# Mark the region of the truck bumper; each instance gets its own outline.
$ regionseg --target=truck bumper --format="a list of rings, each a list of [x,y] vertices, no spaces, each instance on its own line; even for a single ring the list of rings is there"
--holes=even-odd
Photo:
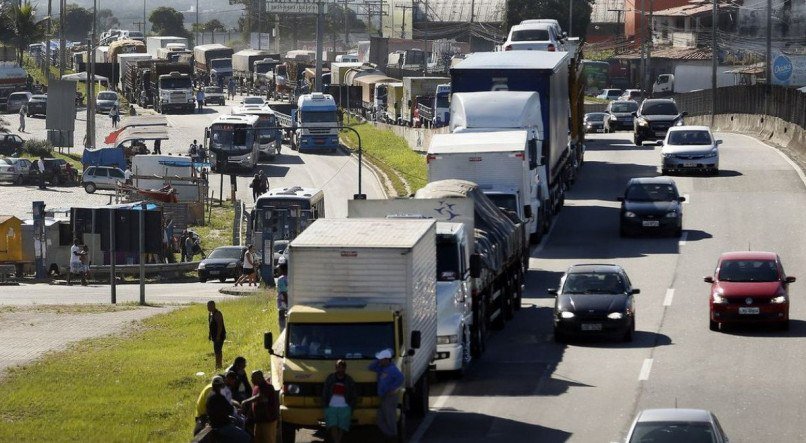
[[[314,429],[319,429],[324,428],[324,408],[306,408],[281,406],[280,410],[281,418],[284,424],[289,424],[299,428]],[[351,427],[362,426],[375,426],[377,415],[377,409],[358,409],[352,410]]]
[[[462,368],[462,360],[463,350],[461,344],[450,344],[448,345],[438,345],[436,356],[434,360],[435,367],[437,371],[454,371]]]
[[[182,103],[161,103],[160,106],[162,110],[166,112],[175,111],[193,112],[195,109],[195,102],[184,102]]]
[[[339,142],[338,135],[329,134],[327,135],[304,135],[300,137],[300,142],[298,148],[300,152],[304,150],[312,151],[313,150],[334,150],[339,148]]]

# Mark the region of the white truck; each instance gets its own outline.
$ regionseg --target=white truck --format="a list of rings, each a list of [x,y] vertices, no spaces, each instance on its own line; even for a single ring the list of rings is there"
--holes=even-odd
[[[653,97],[661,97],[677,93],[682,93],[705,89],[711,89],[712,85],[712,67],[710,62],[706,64],[696,65],[676,65],[673,73],[660,74],[654,83],[652,89],[653,93]],[[734,66],[717,66],[717,87],[731,86],[736,85],[736,76],[732,73],[728,71],[734,68]]]
[[[232,56],[232,64],[233,76],[238,82],[242,82],[245,84],[249,84],[253,81],[254,63],[257,61],[269,57],[270,53],[264,50],[246,49],[236,52]]]
[[[450,83],[450,78],[444,77],[404,77],[403,81],[402,118],[402,123],[410,126],[414,124],[418,117],[419,112],[418,107],[418,103],[431,103],[436,95],[438,85],[443,84]]]
[[[285,328],[274,342],[271,332],[264,335],[264,346],[270,351],[272,380],[281,387],[280,404],[282,442],[293,442],[297,428],[321,429],[324,411],[321,402],[323,383],[338,359],[346,360],[360,397],[352,413],[353,426],[374,426],[377,418],[377,374],[368,368],[377,352],[387,349],[392,352],[392,360],[404,375],[404,388],[398,391],[398,433],[405,437],[405,416],[422,416],[428,411],[429,367],[436,353],[437,332],[435,222],[431,220],[392,219],[317,219],[290,243],[288,264],[289,304]]]
[[[233,52],[232,48],[219,44],[196,45],[193,50],[194,67],[196,78],[200,80],[205,84],[211,84],[223,87],[227,84],[228,80],[232,75],[232,58]]]
[[[313,93],[301,95],[298,99],[296,108],[288,107],[288,108],[272,105],[277,121],[280,126],[293,128],[290,134],[290,141],[292,149],[301,151],[310,150],[328,150],[334,153],[340,145],[336,102],[331,94]]]
[[[436,294],[437,316],[437,354],[434,362],[436,371],[448,371],[458,375],[462,374],[471,361],[471,351],[470,346],[473,315],[470,290],[472,282],[469,270],[470,257],[473,252],[474,219],[473,214],[474,206],[472,200],[464,198],[449,198],[445,199],[406,199],[348,200],[348,218],[416,218],[437,220],[436,226],[437,272]]]
[[[175,45],[171,48],[187,49],[188,39],[183,37],[167,36],[150,36],[146,38],[146,51],[154,58],[164,58],[160,56],[159,50],[167,48],[169,44]],[[180,47],[174,46],[178,44],[183,45]]]

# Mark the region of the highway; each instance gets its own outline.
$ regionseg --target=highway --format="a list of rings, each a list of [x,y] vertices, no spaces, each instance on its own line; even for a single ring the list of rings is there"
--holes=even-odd
[[[635,414],[644,408],[677,407],[707,408],[716,414],[732,442],[790,442],[806,440],[806,428],[802,420],[802,392],[806,392],[806,359],[802,351],[806,342],[806,311],[804,279],[791,285],[791,329],[786,332],[754,327],[712,333],[708,328],[708,286],[701,278],[712,273],[719,254],[731,250],[766,250],[779,252],[788,275],[806,278],[806,246],[802,219],[806,211],[806,189],[802,176],[775,150],[747,136],[721,133],[721,174],[717,177],[675,176],[680,191],[688,197],[684,210],[684,235],[680,238],[620,238],[618,234],[618,201],[629,178],[658,175],[659,145],[633,146],[628,132],[590,135],[582,171],[547,239],[532,252],[524,307],[504,329],[491,337],[486,354],[458,381],[445,380],[431,387],[431,413],[409,430],[412,442],[622,442]],[[585,341],[561,345],[553,342],[551,316],[554,302],[545,289],[556,286],[565,268],[576,263],[614,263],[622,265],[641,294],[637,295],[637,333],[633,343]]]

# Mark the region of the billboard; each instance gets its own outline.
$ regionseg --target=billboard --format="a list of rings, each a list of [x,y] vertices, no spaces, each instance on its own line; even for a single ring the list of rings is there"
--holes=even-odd
[[[806,54],[796,54],[777,51],[772,54],[772,83],[784,86],[801,87],[806,85]]]

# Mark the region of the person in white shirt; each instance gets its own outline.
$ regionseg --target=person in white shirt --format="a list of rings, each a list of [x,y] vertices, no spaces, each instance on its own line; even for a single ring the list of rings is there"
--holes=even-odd
[[[40,157],[37,161],[37,165],[39,172],[39,189],[44,189],[45,187],[45,166],[44,157]]]
[[[253,245],[249,244],[244,254],[242,268],[242,274],[235,284],[237,286],[239,283],[242,287],[242,283],[248,279],[248,286],[257,285],[255,267],[255,256],[253,250]]]
[[[67,276],[67,282],[68,286],[71,285],[71,278],[73,274],[80,274],[82,285],[87,286],[86,276],[81,259],[85,253],[79,238],[75,238],[72,246],[70,249],[70,255],[69,270]]]
[[[132,182],[131,178],[132,172],[128,166],[124,172],[124,177],[126,185],[127,184],[131,184]]]

